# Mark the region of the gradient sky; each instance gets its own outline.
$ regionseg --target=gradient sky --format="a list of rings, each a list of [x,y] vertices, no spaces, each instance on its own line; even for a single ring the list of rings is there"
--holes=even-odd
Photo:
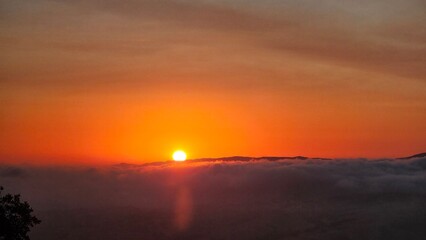
[[[315,157],[394,157],[426,151],[426,7],[424,0],[353,1],[329,0],[324,1],[308,0],[279,1],[269,0],[185,0],[127,0],[119,1],[77,0],[27,1],[0,1],[0,161],[36,163],[126,162],[143,162],[169,159],[173,150],[179,148],[186,150],[190,158],[235,155],[303,155]]]

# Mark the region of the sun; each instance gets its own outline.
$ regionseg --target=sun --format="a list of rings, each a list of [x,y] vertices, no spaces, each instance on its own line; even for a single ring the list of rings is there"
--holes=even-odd
[[[176,161],[185,161],[187,157],[186,153],[185,152],[181,150],[178,150],[174,152],[173,155],[173,160]]]

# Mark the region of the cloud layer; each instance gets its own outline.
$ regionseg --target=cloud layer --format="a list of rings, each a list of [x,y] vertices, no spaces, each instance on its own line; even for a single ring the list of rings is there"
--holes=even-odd
[[[23,198],[29,201],[44,222],[31,232],[34,239],[245,239],[423,239],[426,233],[424,226],[426,222],[426,157],[413,160],[286,160],[275,162],[262,161],[250,162],[232,162],[165,164],[147,166],[129,165],[124,164],[106,168],[17,167],[3,165],[0,169],[0,182],[10,192],[21,193]]]

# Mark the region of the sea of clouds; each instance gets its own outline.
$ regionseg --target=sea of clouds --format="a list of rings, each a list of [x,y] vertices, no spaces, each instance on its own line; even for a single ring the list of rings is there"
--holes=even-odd
[[[31,236],[33,240],[80,239],[128,240],[139,239],[388,239],[426,239],[426,157],[409,160],[395,160],[391,159],[373,160],[362,159],[253,161],[245,162],[194,162],[141,165],[122,164],[106,167],[44,167],[0,165],[0,185],[4,186],[6,192],[20,193],[22,198],[29,202],[42,222],[32,230]]]

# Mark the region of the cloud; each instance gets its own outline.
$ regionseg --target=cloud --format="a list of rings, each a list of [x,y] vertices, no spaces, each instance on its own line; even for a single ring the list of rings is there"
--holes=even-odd
[[[150,19],[173,25],[180,29],[191,28],[207,29],[225,34],[236,35],[241,39],[248,39],[248,43],[259,49],[271,50],[286,55],[290,52],[314,61],[324,61],[339,65],[344,65],[355,68],[422,80],[426,79],[426,72],[423,67],[426,60],[426,33],[422,27],[426,21],[424,14],[419,13],[418,9],[426,9],[425,4],[419,1],[410,1],[405,4],[395,2],[391,5],[378,1],[365,4],[365,8],[357,8],[349,4],[338,4],[334,1],[328,1],[320,7],[315,1],[304,1],[304,5],[296,4],[292,1],[287,1],[279,5],[271,3],[257,4],[267,10],[260,11],[241,6],[233,6],[228,3],[217,4],[195,1],[147,1],[128,1],[124,4],[113,1],[102,2],[94,1],[84,1],[85,5],[101,11],[106,11],[130,18],[135,18],[146,21]],[[274,8],[279,9],[279,14],[274,14]],[[406,13],[403,15],[394,16],[399,12]]]
[[[303,61],[308,72],[315,72],[315,62],[340,68],[350,68],[363,72],[375,72],[391,76],[414,79],[424,82],[426,74],[423,66],[426,60],[426,34],[423,27],[426,18],[422,11],[426,6],[422,1],[391,2],[375,1],[367,2],[361,7],[350,2],[326,1],[319,5],[316,1],[284,1],[279,3],[268,1],[260,3],[253,2],[247,3],[223,1],[216,3],[209,1],[173,1],[169,0],[119,1],[72,1],[60,0],[52,2],[41,1],[35,7],[33,3],[4,4],[4,8],[9,10],[3,19],[5,29],[1,42],[11,54],[5,54],[9,66],[3,73],[11,84],[28,79],[46,79],[46,71],[53,76],[52,84],[64,84],[69,82],[79,86],[95,79],[106,79],[98,76],[109,76],[114,73],[126,80],[115,80],[121,83],[132,82],[127,76],[130,72],[147,79],[156,73],[157,68],[172,75],[181,76],[183,70],[189,71],[189,76],[205,73],[201,76],[215,76],[219,73],[221,79],[232,74],[243,77],[246,71],[255,71],[246,59],[257,59],[256,86],[263,86],[272,73],[277,72],[276,80],[287,79],[288,70],[283,72],[282,65],[292,61]],[[33,61],[27,65],[28,70],[35,71],[30,78],[12,64],[22,51],[33,53],[33,59],[43,59],[47,66],[35,67]],[[74,77],[75,72],[92,77]],[[263,63],[264,55],[270,60]],[[222,67],[228,64],[230,69]],[[66,76],[72,76],[68,82]],[[101,80],[97,84],[106,82]]]
[[[272,239],[288,238],[293,239],[337,239],[346,238],[397,239],[404,236],[408,239],[420,239],[424,236],[426,184],[426,157],[412,160],[354,160],[295,160],[236,162],[205,162],[176,164],[172,163],[142,166],[125,164],[99,168],[33,167],[12,167],[18,172],[26,172],[25,177],[18,174],[5,174],[11,166],[1,167],[0,181],[7,191],[22,194],[23,199],[28,200],[43,220],[43,224],[33,230],[33,239],[55,239],[62,235],[66,239],[138,239],[167,239],[174,238],[197,239],[203,238],[216,239],[242,238],[247,239],[267,238]]]
[[[24,176],[25,172],[21,168],[15,167],[1,167],[0,170],[0,176],[6,178],[13,178],[20,177]]]

